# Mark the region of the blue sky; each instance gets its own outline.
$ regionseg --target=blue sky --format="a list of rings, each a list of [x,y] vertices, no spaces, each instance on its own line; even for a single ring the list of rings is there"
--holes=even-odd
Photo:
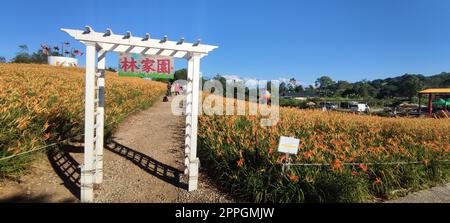
[[[212,76],[218,73],[266,80],[294,77],[303,84],[312,84],[320,75],[328,75],[337,80],[354,81],[389,77],[409,73],[434,74],[450,70],[450,1],[442,0],[340,0],[246,1],[242,0],[190,1],[94,1],[26,1],[17,0],[4,3],[0,10],[0,56],[13,57],[20,44],[27,44],[32,52],[37,49],[41,43],[55,44],[67,40],[80,48],[83,47],[58,29],[63,28],[82,28],[88,24],[98,31],[102,31],[109,27],[116,33],[125,33],[128,29],[136,36],[143,35],[147,32],[158,39],[167,34],[170,40],[182,37],[191,42],[200,37],[204,43],[218,45],[219,48],[203,59],[201,70],[205,76]],[[117,57],[113,56],[108,59],[108,66],[117,66]],[[185,66],[185,62],[176,62],[176,69]]]

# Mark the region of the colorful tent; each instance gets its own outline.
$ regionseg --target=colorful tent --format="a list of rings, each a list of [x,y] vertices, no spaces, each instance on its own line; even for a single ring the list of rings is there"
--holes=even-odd
[[[435,99],[437,95],[438,96],[450,95],[450,88],[437,88],[433,89],[427,89],[420,91],[418,91],[419,97],[419,108],[420,108],[421,95],[428,95],[428,107],[427,105],[428,114],[431,115],[432,113],[432,107],[433,105],[437,105],[450,106],[450,99],[445,100],[443,99],[442,98],[436,101],[433,101],[434,97]],[[421,110],[419,109],[419,114]]]
[[[438,105],[445,106],[449,103],[447,101],[443,99],[438,99],[440,100],[434,101],[431,103],[434,105]]]

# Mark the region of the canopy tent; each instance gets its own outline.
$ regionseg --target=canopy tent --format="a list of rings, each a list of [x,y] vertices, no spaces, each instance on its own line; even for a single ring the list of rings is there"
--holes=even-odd
[[[434,88],[432,89],[427,89],[417,92],[420,94],[434,94],[445,93],[449,93],[450,95],[450,88]]]
[[[434,105],[449,106],[450,104],[450,98],[449,100],[445,100],[441,98],[442,99],[436,100],[438,101],[433,101],[432,104]]]
[[[434,88],[430,89],[426,89],[421,91],[418,91],[419,97],[419,113],[421,113],[420,105],[421,99],[421,95],[425,95],[424,94],[428,95],[428,107],[427,105],[428,114],[431,115],[432,113],[432,109],[433,105],[439,105],[450,106],[450,98],[447,99],[447,101],[441,98],[441,99],[437,101],[433,101],[434,98],[438,95],[442,96],[446,96],[446,95],[450,96],[450,88]]]

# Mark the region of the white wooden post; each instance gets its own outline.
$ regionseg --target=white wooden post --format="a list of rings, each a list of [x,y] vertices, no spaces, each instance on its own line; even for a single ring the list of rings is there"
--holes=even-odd
[[[189,169],[189,174],[188,191],[192,191],[198,189],[198,178],[199,160],[197,156],[197,128],[198,122],[199,100],[200,76],[200,55],[196,54],[192,54],[192,55],[188,62],[188,71],[192,72],[192,103],[191,110],[192,108],[191,119],[191,133],[190,138]]]
[[[192,104],[192,74],[193,74],[192,70],[193,66],[191,65],[192,61],[188,59],[187,85],[186,94],[186,108],[185,106],[186,112],[186,117],[185,138],[185,155],[188,159],[189,158],[191,139],[191,124]],[[187,168],[188,167],[190,165],[186,164]]]
[[[97,81],[97,92],[98,102],[96,112],[97,112],[96,121],[96,132],[95,153],[95,183],[98,184],[102,183],[103,179],[103,159],[104,137],[104,116],[105,94],[105,75],[106,51],[102,50],[98,50],[98,59],[97,66],[99,74]]]
[[[96,43],[86,42],[86,56],[85,91],[85,118],[84,157],[84,163],[81,169],[81,202],[93,202],[93,178],[94,150],[94,126],[95,92],[96,52]]]

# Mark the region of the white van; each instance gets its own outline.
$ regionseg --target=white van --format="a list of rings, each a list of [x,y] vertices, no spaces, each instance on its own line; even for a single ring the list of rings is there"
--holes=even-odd
[[[366,104],[358,103],[359,104],[355,104],[351,105],[351,111],[358,112],[368,112],[370,111],[370,107]]]

